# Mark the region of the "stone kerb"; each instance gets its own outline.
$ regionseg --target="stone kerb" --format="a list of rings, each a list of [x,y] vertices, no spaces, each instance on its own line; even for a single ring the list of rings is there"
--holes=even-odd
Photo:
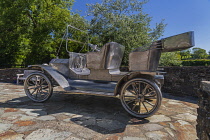
[[[202,81],[200,86],[200,90],[198,92],[198,96],[199,98],[198,103],[199,107],[197,111],[198,115],[197,120],[197,125],[196,127],[197,131],[197,135],[200,140],[210,140],[210,81]]]
[[[19,74],[23,73],[25,69],[23,68],[7,68],[5,69],[0,69],[0,82],[15,83],[16,83],[17,75],[18,74]]]

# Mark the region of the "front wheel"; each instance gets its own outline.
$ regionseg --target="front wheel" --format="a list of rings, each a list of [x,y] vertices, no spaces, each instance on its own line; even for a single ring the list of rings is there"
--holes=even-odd
[[[136,79],[132,79],[126,83],[124,85],[122,88],[120,98],[122,104],[126,111],[130,114],[136,117],[141,118],[145,118],[150,116],[154,114],[159,108],[161,104],[162,96],[162,94],[159,88],[155,83],[145,79],[137,78]]]
[[[24,89],[27,96],[32,100],[36,102],[43,102],[47,100],[51,97],[53,91],[52,84],[48,77],[45,75],[41,73],[33,73],[29,75],[26,79],[24,83]]]

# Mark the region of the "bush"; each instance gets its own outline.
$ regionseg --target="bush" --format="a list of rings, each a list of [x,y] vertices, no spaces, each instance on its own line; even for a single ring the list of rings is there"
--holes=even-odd
[[[194,60],[183,60],[182,63],[183,66],[209,66],[210,64],[210,60],[208,59],[198,59]]]
[[[166,53],[162,53],[161,56],[159,64],[159,66],[181,66],[182,61],[181,60],[181,55],[180,57],[179,52],[164,52]]]

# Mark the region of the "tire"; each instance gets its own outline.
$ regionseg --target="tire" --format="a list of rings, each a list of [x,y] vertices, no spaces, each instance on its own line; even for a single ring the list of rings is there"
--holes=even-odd
[[[52,84],[48,77],[45,75],[41,73],[33,73],[29,75],[26,79],[24,83],[24,89],[26,94],[29,98],[35,102],[44,102],[48,100],[52,95],[53,91]]]
[[[140,118],[145,118],[150,116],[154,114],[159,108],[161,104],[162,98],[162,94],[159,88],[156,84],[155,82],[152,82],[148,80],[139,78],[135,78],[130,80],[124,84],[121,91],[120,98],[122,105],[127,112],[133,116]]]

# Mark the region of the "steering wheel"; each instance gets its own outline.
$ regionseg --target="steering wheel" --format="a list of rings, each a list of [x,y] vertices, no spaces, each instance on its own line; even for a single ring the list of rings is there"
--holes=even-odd
[[[95,45],[88,43],[88,45],[92,50],[92,52],[99,52],[101,50],[96,46],[98,45]]]

